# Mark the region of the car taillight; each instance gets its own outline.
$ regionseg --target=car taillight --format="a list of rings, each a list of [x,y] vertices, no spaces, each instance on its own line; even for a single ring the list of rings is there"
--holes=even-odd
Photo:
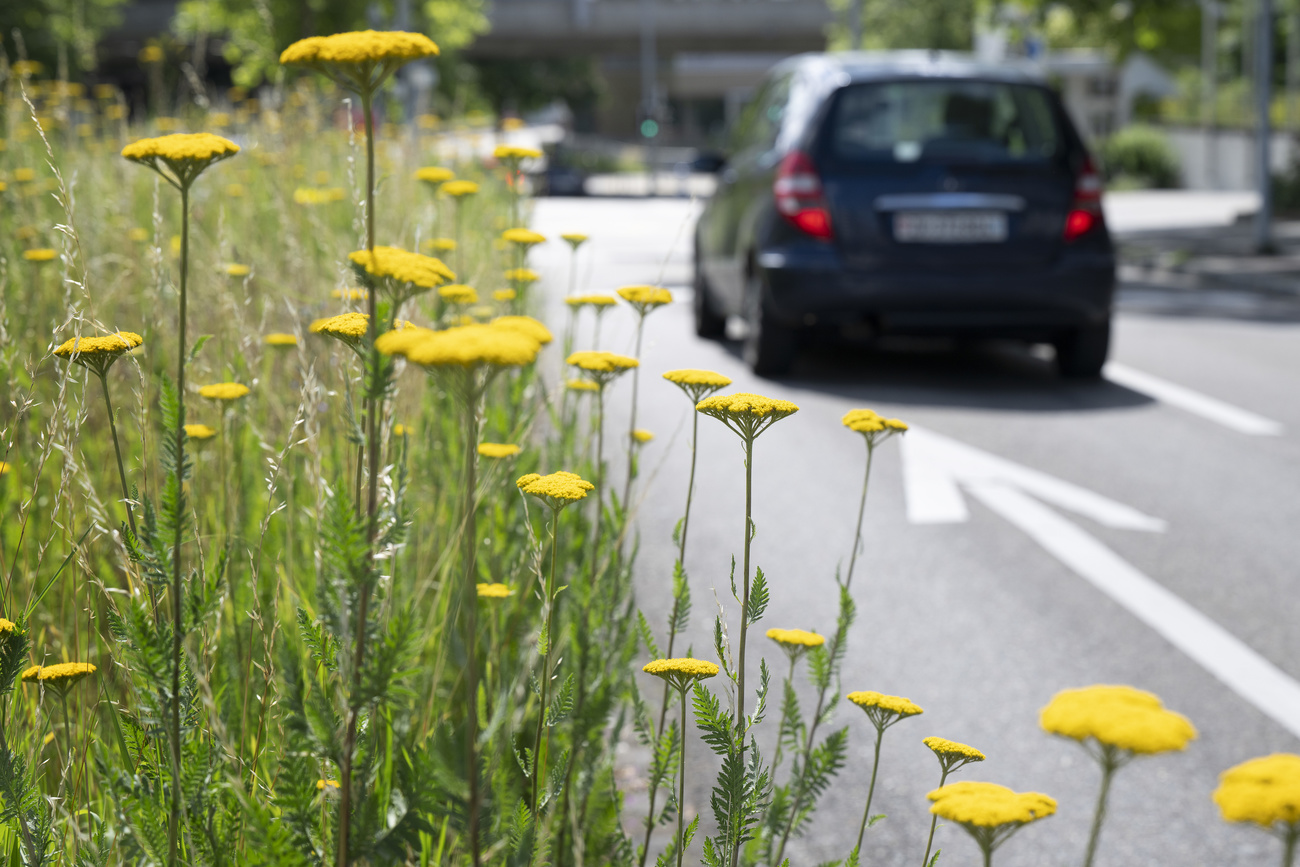
[[[1066,216],[1064,228],[1064,241],[1070,242],[1092,231],[1103,223],[1101,207],[1102,181],[1093,164],[1091,158],[1087,158],[1076,180],[1072,204]]]
[[[824,196],[821,181],[810,158],[802,151],[792,151],[783,158],[777,170],[773,191],[777,210],[790,223],[810,236],[828,241],[834,237],[829,210]]]

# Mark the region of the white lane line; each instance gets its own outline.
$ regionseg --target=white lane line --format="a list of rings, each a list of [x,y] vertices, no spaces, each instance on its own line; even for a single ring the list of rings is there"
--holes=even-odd
[[[1159,401],[1179,408],[1244,434],[1259,436],[1281,436],[1285,428],[1281,423],[1209,396],[1116,362],[1108,362],[1103,370],[1104,376],[1112,382],[1145,394]]]
[[[996,513],[1021,529],[1061,562],[1095,586],[1208,671],[1245,700],[1293,734],[1300,738],[1300,684],[1214,621],[1119,557],[1109,548],[1011,484],[990,481],[966,484],[967,490]]]

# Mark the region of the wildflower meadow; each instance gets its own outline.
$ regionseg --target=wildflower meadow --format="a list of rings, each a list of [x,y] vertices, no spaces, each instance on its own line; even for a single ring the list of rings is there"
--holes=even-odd
[[[861,497],[840,573],[807,579],[838,600],[838,619],[824,624],[774,623],[762,556],[779,538],[756,533],[753,510],[772,426],[799,424],[798,405],[777,395],[743,394],[713,370],[644,368],[640,348],[673,294],[661,286],[611,286],[579,295],[575,273],[598,236],[546,237],[531,229],[527,173],[544,155],[500,137],[489,159],[461,145],[493,132],[449,124],[436,132],[390,121],[392,74],[439,48],[422,34],[371,31],[306,38],[284,50],[285,85],[131,119],[121,92],[44,78],[30,62],[2,60],[0,120],[0,424],[0,859],[14,865],[677,865],[785,865],[829,797],[862,805],[836,866],[868,864],[864,842],[890,809],[879,780],[891,774],[933,779],[927,847],[890,863],[991,865],[1011,837],[1059,863],[1103,864],[1108,796],[1151,755],[1194,748],[1194,722],[1135,686],[1075,684],[1044,700],[1040,727],[1087,752],[1098,793],[1086,852],[1059,853],[1050,836],[1054,797],[975,780],[984,752],[926,729],[923,709],[945,695],[884,695],[855,680],[850,629],[865,598],[861,554],[873,464],[893,460],[909,425],[862,408],[843,417],[844,435],[863,438],[862,464],[840,479]],[[650,388],[679,392],[691,419],[689,479],[653,492],[682,504],[672,539],[641,538],[634,508],[641,479],[638,396]],[[1281,839],[1266,863],[1292,864],[1300,832],[1300,757],[1277,754],[1227,770],[1213,796],[1226,820],[1253,824]],[[729,575],[701,576],[723,602],[716,612],[692,597],[690,530],[697,459],[727,464],[744,493]],[[668,621],[649,622],[633,594],[640,546],[672,548]],[[619,745],[643,746],[646,810],[628,812]],[[862,712],[874,734],[871,766],[850,769],[846,715]],[[529,256],[539,243],[568,245],[568,272],[539,274]],[[623,316],[636,337],[632,356],[601,345],[602,321]],[[697,455],[699,427],[723,424],[740,449]],[[935,762],[905,767],[888,749],[900,737],[926,745]],[[712,647],[688,647],[683,636],[692,617],[712,619]],[[541,322],[541,291],[566,294],[562,321]]]

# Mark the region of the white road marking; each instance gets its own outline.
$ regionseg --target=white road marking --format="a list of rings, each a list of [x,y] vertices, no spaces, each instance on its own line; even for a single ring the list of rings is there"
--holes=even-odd
[[[913,428],[902,439],[904,476],[909,519],[914,523],[951,523],[969,520],[961,487],[1026,534],[1067,567],[1138,618],[1233,691],[1290,732],[1300,738],[1300,683],[1185,601],[1122,559],[1119,555],[1039,500],[1086,515],[1108,526],[1147,531],[1163,530],[1164,522],[1082,488],[925,430]]]
[[[1285,428],[1281,423],[1209,396],[1116,362],[1108,362],[1103,370],[1104,376],[1112,382],[1145,394],[1159,401],[1179,408],[1244,434],[1259,436],[1281,436]]]

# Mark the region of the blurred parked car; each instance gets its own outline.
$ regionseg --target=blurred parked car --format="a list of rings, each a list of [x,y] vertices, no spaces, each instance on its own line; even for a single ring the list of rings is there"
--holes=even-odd
[[[1108,353],[1115,272],[1114,250],[1100,209],[1101,180],[1094,163],[1057,96],[1030,68],[982,64],[963,56],[930,51],[801,55],[774,67],[733,132],[733,150],[697,226],[695,241],[695,323],[701,336],[721,336],[728,316],[742,316],[748,326],[743,355],[756,373],[777,375],[790,367],[801,343],[815,329],[834,328],[883,334],[1010,338],[1052,343],[1063,376],[1097,377]]]

